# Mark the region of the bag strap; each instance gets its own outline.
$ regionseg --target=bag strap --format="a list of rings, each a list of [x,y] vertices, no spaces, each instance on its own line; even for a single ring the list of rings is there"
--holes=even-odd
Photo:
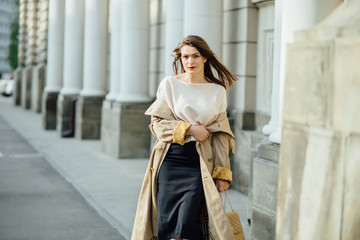
[[[226,209],[226,204],[228,201],[231,209],[231,211],[234,211],[233,207],[230,200],[226,189],[225,194],[224,208]]]

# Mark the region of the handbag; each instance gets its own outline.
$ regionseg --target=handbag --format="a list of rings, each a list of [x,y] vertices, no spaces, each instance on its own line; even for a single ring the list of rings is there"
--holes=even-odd
[[[238,212],[234,210],[230,201],[227,191],[225,191],[225,198],[224,207],[226,211],[226,203],[228,200],[231,210],[231,212],[227,212],[227,216],[234,233],[235,240],[245,240],[244,234],[241,222],[239,216]]]

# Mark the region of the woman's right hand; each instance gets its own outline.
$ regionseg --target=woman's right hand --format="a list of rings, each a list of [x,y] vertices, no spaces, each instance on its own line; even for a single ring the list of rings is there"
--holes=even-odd
[[[193,136],[196,140],[196,141],[201,142],[205,142],[208,138],[210,135],[209,131],[207,130],[205,125],[193,125],[187,130],[186,134],[189,135]]]

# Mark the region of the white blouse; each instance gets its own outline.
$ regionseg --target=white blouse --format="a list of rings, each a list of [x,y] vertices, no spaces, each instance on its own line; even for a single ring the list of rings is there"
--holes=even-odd
[[[207,125],[213,122],[219,114],[225,111],[227,107],[226,92],[225,88],[220,85],[213,83],[189,83],[176,78],[175,76],[168,76],[163,79],[158,87],[157,98],[166,101],[169,107],[177,120],[181,120],[192,124],[193,125],[198,125],[200,124]]]

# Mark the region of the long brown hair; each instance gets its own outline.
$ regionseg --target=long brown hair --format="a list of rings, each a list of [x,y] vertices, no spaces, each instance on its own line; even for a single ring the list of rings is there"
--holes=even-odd
[[[223,64],[220,61],[212,51],[207,43],[204,39],[199,36],[195,35],[189,35],[183,39],[173,51],[175,54],[173,54],[174,60],[172,65],[175,76],[178,72],[178,68],[179,62],[181,67],[181,72],[185,71],[181,61],[181,48],[186,45],[191,46],[196,48],[203,57],[207,59],[204,65],[204,74],[207,81],[218,84],[222,86],[226,89],[227,88],[231,88],[234,84],[237,79],[233,73],[231,73],[229,69]],[[213,69],[216,71],[217,77],[214,76]]]

